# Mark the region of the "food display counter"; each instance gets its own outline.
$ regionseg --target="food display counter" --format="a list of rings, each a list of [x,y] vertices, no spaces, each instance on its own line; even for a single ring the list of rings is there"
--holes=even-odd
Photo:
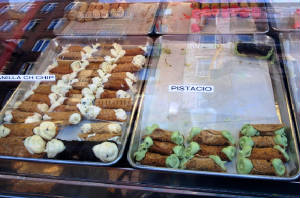
[[[0,197],[94,197],[98,196],[141,197],[300,197],[300,165],[299,142],[300,138],[299,101],[299,35],[297,25],[300,19],[297,13],[300,3],[256,0],[178,1],[58,1],[54,0],[38,1],[21,0],[0,3],[0,145]]]

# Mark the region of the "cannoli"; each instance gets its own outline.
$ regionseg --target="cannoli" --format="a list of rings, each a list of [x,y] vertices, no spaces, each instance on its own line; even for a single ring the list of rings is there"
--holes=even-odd
[[[25,149],[23,141],[24,141],[25,137],[16,137],[12,136],[14,137],[0,138],[0,155],[4,155],[20,157],[30,157],[39,158],[43,156],[40,154],[32,154],[30,153]]]
[[[115,16],[113,17],[121,18],[125,16],[125,10],[127,7],[126,3],[121,3],[123,4],[119,4],[119,6],[116,11],[115,14]]]
[[[129,56],[144,55],[145,53],[146,52],[142,49],[138,47],[137,48],[125,49],[125,56]]]
[[[118,64],[130,63],[134,60],[132,59],[136,56],[124,56],[120,58],[115,62]]]
[[[132,87],[132,83],[133,83],[130,79],[114,80],[110,80],[109,78],[108,82],[104,83],[104,87],[105,89],[118,90],[122,90],[126,91],[130,89]]]
[[[68,98],[64,100],[63,104],[66,105],[71,106],[75,106],[81,102],[81,98],[76,98],[72,97],[74,98]]]
[[[110,77],[109,75],[109,80],[123,80],[121,79],[125,80],[126,78],[129,79],[134,82],[137,82],[137,78],[133,73],[129,72],[119,72],[117,73],[111,73]]]
[[[88,3],[86,2],[81,2],[80,6],[77,13],[77,20],[80,22],[84,22],[85,17],[85,13],[88,8]]]
[[[100,120],[111,121],[118,121],[122,122],[126,121],[127,117],[127,116],[126,112],[122,109],[101,109],[101,110],[97,116],[96,119]]]
[[[26,100],[29,101],[43,103],[48,104],[46,105],[51,106],[51,102],[49,97],[47,96],[49,95],[43,94],[34,94],[32,95]]]
[[[66,148],[64,144],[61,140],[55,139],[50,140],[52,141],[47,142],[45,152],[47,153],[47,157],[49,158],[53,158],[58,155],[58,154],[63,152]]]
[[[109,3],[103,3],[102,5],[102,9],[100,11],[100,18],[104,18],[104,19],[109,17],[109,13],[110,5]]]
[[[91,2],[89,5],[87,10],[85,14],[85,21],[92,21],[93,19],[93,11],[96,7],[96,2]]]
[[[219,156],[213,155],[208,156],[210,157],[193,157],[190,159],[185,159],[181,161],[181,165],[180,165],[182,169],[195,170],[203,171],[222,172],[226,172],[225,162],[221,160]]]
[[[74,61],[75,60],[61,60],[60,59],[56,60],[57,62],[57,66],[60,67],[61,66],[62,67],[66,67],[71,65]]]
[[[113,90],[109,90],[101,88],[98,88],[96,94],[96,98],[102,98],[100,99],[109,98],[117,98],[117,93],[118,91]]]
[[[153,124],[152,126],[146,127],[146,134],[144,137],[144,138],[148,136],[155,140],[163,142],[169,142],[174,143],[180,145],[182,145],[184,141],[184,139],[183,135],[178,132],[180,131],[176,131],[174,132],[162,129],[161,130],[157,124]]]
[[[9,111],[5,112],[5,114],[4,121],[8,122],[19,123],[29,123],[40,122],[41,120],[41,115],[37,113],[31,112],[26,112],[15,110],[11,111]]]
[[[77,111],[73,111],[75,112],[50,112],[46,113],[43,117],[43,120],[59,121],[63,121],[68,123],[69,124],[78,124],[81,120],[81,116],[79,112]]]
[[[43,103],[34,102],[30,101],[23,101],[17,108],[18,110],[28,112],[36,112],[40,114],[42,114],[46,112],[49,108],[49,106],[47,104]]]
[[[34,134],[38,135],[44,139],[46,140],[50,140],[54,138],[58,133],[60,129],[61,125],[62,127],[63,122],[58,122],[42,121],[39,126],[38,126],[33,129]]]
[[[161,167],[176,168],[178,168],[180,163],[178,158],[177,156],[173,154],[169,156],[159,154],[155,153],[147,152],[144,157],[140,162],[141,164],[145,165]]]
[[[69,98],[71,98],[82,99],[83,97],[83,95],[81,94],[70,94],[68,93]]]
[[[276,158],[271,160],[251,159],[240,157],[237,162],[237,172],[240,174],[246,174],[263,175],[282,176],[284,176],[286,172],[286,169],[283,163],[280,159]]]
[[[272,56],[274,50],[271,46],[262,44],[246,43],[237,43],[235,47],[235,54],[239,55],[240,56],[244,56],[255,57],[255,58],[267,60],[268,59]]]
[[[51,73],[56,75],[59,74],[69,74],[73,72],[72,68],[69,66],[59,66],[55,67],[49,71]]]
[[[33,93],[44,94],[50,94],[52,92],[51,89],[51,85],[45,84],[40,84],[37,88],[33,90],[35,92]]]
[[[148,151],[154,153],[156,153],[164,155],[168,155],[175,154],[179,157],[180,156],[182,156],[184,149],[184,147],[180,145],[177,145],[173,143],[167,142],[153,141],[153,144],[149,147]]]
[[[273,136],[256,136],[250,137],[244,136],[240,138],[240,146],[242,150],[247,145],[252,147],[261,148],[274,147],[275,145],[279,145],[284,148],[287,147],[287,139],[285,136],[281,135],[277,135]]]
[[[89,134],[85,133],[81,133],[77,135],[79,136],[79,138],[86,141],[105,141],[118,136],[121,136],[121,133],[91,133]]]
[[[200,146],[200,150],[195,154],[196,158],[198,156],[203,157],[207,157],[211,155],[217,155],[224,161],[232,161],[233,157],[234,158],[236,151],[235,147],[231,146],[210,146],[202,144],[198,146]]]
[[[131,98],[110,98],[108,99],[96,99],[95,101],[95,105],[101,107],[99,108],[110,109],[124,109],[126,111],[131,111],[132,109],[132,102]]]
[[[59,55],[59,59],[64,60],[81,60],[82,56],[81,57],[81,52],[65,52]]]
[[[110,13],[111,17],[118,17],[117,14],[117,10],[119,6],[119,4],[117,3],[112,3],[110,6]]]
[[[271,160],[277,158],[281,159],[283,162],[287,162],[289,159],[289,157],[285,150],[280,146],[278,145],[276,145],[272,148],[253,148],[250,146],[244,146],[242,150],[239,151],[240,156],[249,158],[250,159],[254,159]]]
[[[95,145],[92,149],[94,155],[103,162],[111,162],[117,159],[119,151],[117,145],[115,143],[106,141],[100,144]]]
[[[235,141],[231,133],[225,130],[221,131],[211,130],[201,130],[200,128],[194,127],[190,130],[189,140],[192,141],[196,142],[200,144],[204,144],[212,146],[225,146],[234,145],[235,143]]]
[[[81,52],[83,48],[82,46],[78,45],[71,45],[67,47],[67,51],[72,52]]]
[[[72,94],[81,94],[81,90],[77,89],[70,89],[68,93],[68,96]]]
[[[79,78],[89,78],[98,76],[98,74],[96,70],[83,70],[79,72],[77,76]]]
[[[243,126],[241,130],[240,135],[251,136],[270,136],[281,135],[285,135],[285,128],[283,124],[247,124]]]
[[[97,63],[89,62],[89,65],[85,68],[88,70],[96,70],[100,68],[101,66],[101,64],[102,62]]]
[[[61,105],[57,107],[52,111],[57,112],[69,112],[72,111],[70,112],[78,111],[77,107],[76,106],[68,105]]]
[[[97,2],[96,1],[95,8],[92,10],[93,20],[97,20],[100,19],[101,15],[100,17],[100,11],[102,8],[102,4]]]
[[[133,64],[134,63],[126,63],[122,64],[119,64],[111,70],[111,73],[124,72],[130,72],[132,73],[140,71],[142,68],[138,66]]]
[[[89,82],[84,82],[78,81],[80,82],[76,82],[72,84],[73,89],[80,90],[81,90],[86,87],[88,86]]]
[[[98,122],[96,123],[89,123],[82,125],[81,130],[82,133],[116,133],[120,134],[122,131],[121,125],[117,123],[107,122]]]
[[[0,137],[4,137],[9,136],[9,137],[13,136],[18,137],[25,137],[32,136],[33,134],[33,130],[34,128],[39,126],[40,124],[38,121],[37,123],[33,123],[27,124],[22,123],[4,124],[0,125],[0,134],[2,134]],[[2,135],[5,134],[5,136]]]
[[[92,57],[88,58],[89,63],[92,64],[98,65],[99,68],[99,65],[103,62],[104,62],[105,59],[103,57],[99,56],[95,57]],[[90,66],[86,67],[89,69],[88,67]],[[101,46],[102,48],[102,45]]]

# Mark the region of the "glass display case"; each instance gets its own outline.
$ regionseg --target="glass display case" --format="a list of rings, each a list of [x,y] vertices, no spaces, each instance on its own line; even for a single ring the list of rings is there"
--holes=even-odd
[[[145,197],[300,197],[300,159],[299,148],[300,122],[299,61],[300,1],[260,0],[160,0],[130,0],[126,1],[68,0],[9,0],[0,2],[0,174],[0,197],[94,197],[98,196]]]

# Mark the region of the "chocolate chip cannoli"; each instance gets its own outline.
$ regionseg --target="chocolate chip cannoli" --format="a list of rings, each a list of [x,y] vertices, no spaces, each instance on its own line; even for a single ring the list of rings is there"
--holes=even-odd
[[[26,100],[29,101],[43,103],[48,104],[46,105],[51,106],[51,102],[50,99],[47,94],[40,94],[36,93],[32,95]]]
[[[78,110],[76,106],[68,105],[60,105],[56,107],[53,111],[56,112],[71,112],[69,111],[73,112]]]
[[[19,137],[23,137],[32,136],[33,134],[33,130],[34,128],[39,126],[41,124],[38,122],[36,123],[28,123],[30,124],[20,123],[4,124],[0,125],[0,137],[5,137],[7,136],[12,137],[10,136]]]
[[[40,114],[33,112],[26,112],[15,110],[8,110],[10,111],[6,111],[5,114],[4,120],[5,122],[22,123],[29,123],[40,122],[42,117]]]
[[[73,112],[49,112],[45,114],[44,113],[43,120],[58,121],[63,121],[69,124],[73,124],[71,125],[78,124],[81,120],[81,116],[79,112],[77,111]]]
[[[43,103],[28,101],[23,101],[17,108],[17,110],[27,112],[36,112],[40,114],[42,114],[46,112],[47,110],[48,112],[49,106],[47,104]]]
[[[111,122],[99,122],[95,123],[91,123],[83,124],[81,128],[81,132],[84,133],[118,133],[118,134],[122,132],[122,129],[120,124]]]
[[[285,135],[285,126],[282,124],[245,124],[242,128],[240,132],[240,135],[251,136],[270,136],[281,135]]]
[[[51,89],[51,85],[45,84],[40,84],[37,88],[33,90],[34,93],[41,94],[48,94],[48,95],[52,92]]]
[[[235,145],[235,141],[231,133],[225,130],[221,131],[211,130],[210,129],[206,130],[201,130],[200,128],[194,127],[190,130],[189,140],[192,141],[196,142],[200,144],[204,144],[212,146],[224,146]]]
[[[132,88],[133,83],[131,79],[125,78],[127,79],[113,80],[109,80],[103,84],[105,89],[116,90],[122,90],[126,91]]]
[[[276,158],[271,160],[251,159],[240,157],[237,162],[237,172],[240,174],[244,174],[263,175],[280,176],[284,176],[286,173],[286,169],[283,163],[280,159]]]
[[[110,98],[108,99],[96,99],[95,101],[95,105],[101,108],[108,109],[124,109],[126,111],[131,111],[133,106],[131,98]]]
[[[101,87],[96,90],[96,98],[102,98],[100,99],[111,98],[131,98],[131,96],[128,92],[121,90],[110,90],[104,89]]]
[[[120,131],[119,133],[92,133],[86,134],[88,133],[82,133],[78,134],[79,138],[86,141],[106,141],[116,137],[120,137],[121,135]]]
[[[279,145],[284,148],[288,147],[287,146],[287,139],[285,136],[281,135],[277,135],[273,136],[254,136],[252,137],[244,136],[240,138],[240,146],[242,150],[247,145],[252,147],[261,148],[274,147],[275,145]]]
[[[152,138],[152,140],[157,140],[157,141],[174,143],[180,145],[182,145],[184,141],[184,139],[183,135],[178,132],[180,131],[175,131],[175,132],[162,129],[161,130],[157,124],[153,124],[152,126],[146,127],[146,135],[144,135],[144,138],[148,136]]]
[[[132,59],[136,56],[124,56],[120,58],[115,62],[118,64],[130,63],[134,60]]]

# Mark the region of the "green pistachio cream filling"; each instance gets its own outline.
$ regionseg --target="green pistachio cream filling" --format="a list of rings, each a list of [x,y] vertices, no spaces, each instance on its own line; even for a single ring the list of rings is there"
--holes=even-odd
[[[174,144],[182,145],[184,142],[184,138],[182,134],[181,135],[179,131],[175,131],[174,133],[173,131],[171,138],[172,142],[176,143]]]
[[[155,129],[159,128],[159,125],[158,124],[154,124],[151,126],[146,127],[145,131],[146,129],[146,135],[150,135]]]
[[[252,147],[248,145],[245,145],[239,152],[239,154],[243,157],[250,157],[252,151]]]
[[[288,143],[287,145],[287,140],[286,136],[280,135],[276,135],[274,138],[275,143],[284,147],[287,147]]]
[[[285,167],[283,163],[280,159],[276,158],[272,160],[272,164],[275,171],[276,175],[281,176],[283,176],[285,173]]]
[[[233,146],[235,143],[235,141],[232,135],[229,131],[224,130],[220,132],[222,133],[222,134]]]
[[[285,152],[285,148],[284,150],[281,146],[277,145],[276,145],[275,144],[274,149],[276,149],[281,152],[284,157],[286,160],[287,161],[289,161],[289,157],[286,151]]]
[[[203,130],[200,128],[196,127],[192,127],[192,128],[189,134],[188,141],[192,141],[192,138],[197,135],[201,133],[200,132]]]
[[[242,134],[246,136],[251,136],[249,137],[254,136],[255,136],[259,135],[259,131],[256,130],[253,126],[249,124],[246,124],[242,127],[241,132]]]
[[[145,138],[143,142],[143,143],[140,144],[137,151],[134,153],[134,157],[136,161],[139,161],[143,160],[148,150],[148,148],[152,146],[153,145],[153,141],[152,138],[150,138],[149,136]]]
[[[166,162],[165,162],[167,167],[172,168],[179,168],[180,164],[180,160],[179,159],[176,155],[177,154],[173,154],[171,155],[166,158]]]
[[[194,155],[195,154],[200,150],[200,145],[196,142],[192,142],[188,145],[189,146],[185,148],[184,153],[184,158],[189,159],[191,159]]]
[[[222,151],[228,158],[231,162],[232,161],[234,157],[236,152],[236,148],[233,146],[228,146],[224,148],[223,147]]]
[[[179,158],[183,158],[184,154],[184,149],[185,151],[184,146],[180,145],[176,145],[178,146],[173,147],[173,151],[175,155]]]
[[[225,163],[227,162],[223,161],[222,161],[220,157],[216,155],[210,155],[209,158],[212,158],[210,159],[214,160],[215,163],[222,168],[222,170],[226,171]]]
[[[253,168],[253,165],[250,159],[242,157],[240,157],[237,162],[237,172],[240,174],[249,174]]]
[[[244,136],[240,138],[240,143],[239,141],[240,146],[242,149],[247,145],[251,147],[255,146],[254,145],[254,143],[252,139],[250,138],[252,137]]]
[[[275,131],[275,135],[277,135],[286,136],[285,131],[285,127],[282,128]]]

